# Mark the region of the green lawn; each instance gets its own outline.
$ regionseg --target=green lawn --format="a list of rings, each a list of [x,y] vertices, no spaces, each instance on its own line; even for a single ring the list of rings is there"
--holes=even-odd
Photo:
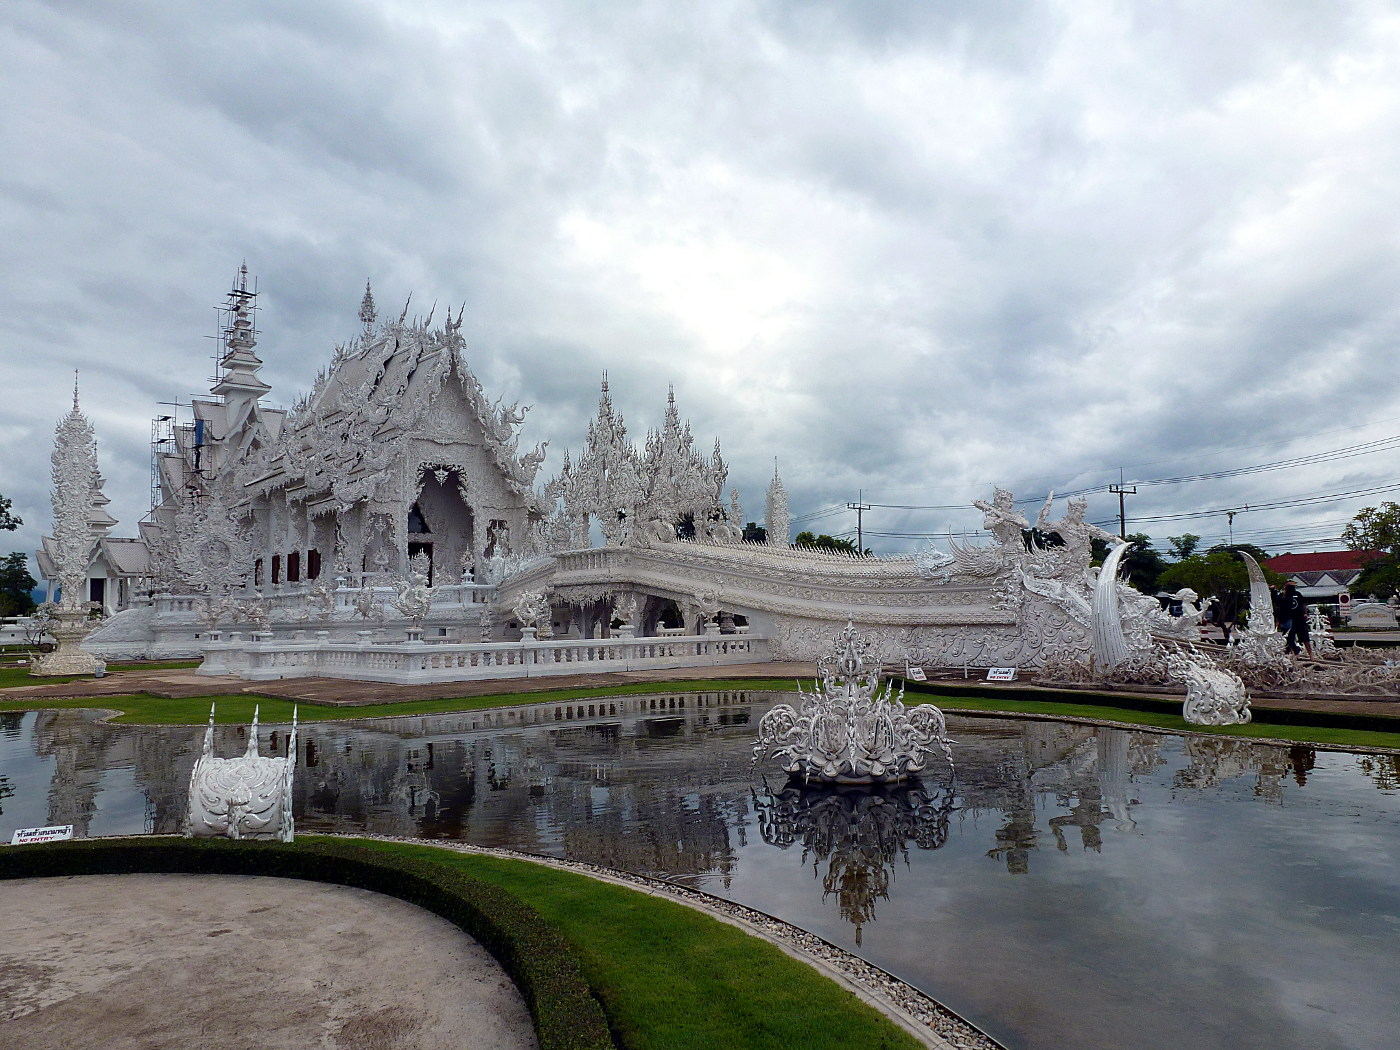
[[[1188,725],[1180,716],[1180,700],[1144,701],[1154,709],[1140,710],[1113,706],[1112,701],[1080,703],[908,692],[906,703],[932,702],[950,712],[969,710],[1040,715],[1063,718],[1109,720],[1149,729],[1182,730],[1248,738],[1266,738],[1344,746],[1400,748],[1400,717],[1395,732],[1261,722],[1244,726],[1208,728]],[[794,679],[731,679],[727,680],[684,680],[599,687],[510,692],[483,696],[400,702],[343,708],[298,701],[298,718],[304,722],[454,713],[525,704],[563,702],[592,697],[670,692],[704,692],[720,690],[795,691]],[[247,724],[257,704],[263,723],[291,722],[293,701],[247,694],[212,695],[174,699],[142,694],[127,696],[4,701],[0,692],[0,713],[45,708],[108,708],[122,712],[112,721],[129,724],[192,725],[207,723],[210,702],[217,702],[217,722]],[[26,674],[21,684],[32,682]]]
[[[581,958],[585,976],[603,1006],[619,1045],[630,1050],[788,1050],[798,1047],[840,1047],[845,1050],[913,1050],[921,1045],[902,1029],[827,978],[767,942],[685,906],[603,882],[528,862],[470,855],[429,847],[356,840],[369,848],[416,857],[459,868],[472,877],[499,885],[524,900],[557,926]]]
[[[1151,729],[1155,728],[1201,732],[1224,736],[1279,739],[1307,743],[1324,743],[1345,746],[1400,748],[1400,718],[1395,733],[1316,726],[1304,726],[1258,722],[1242,726],[1208,727],[1190,725],[1180,716],[1180,702],[1162,702],[1161,710],[1143,711],[1090,703],[1078,704],[1043,701],[908,693],[905,698],[908,703],[919,703],[924,695],[945,711],[974,710],[1055,716],[1074,719],[1087,718],[1120,722]]]
[[[793,691],[795,687],[791,679],[757,679],[749,680],[692,680],[496,694],[488,696],[400,702],[348,708],[340,708],[298,701],[298,720],[305,722],[396,716],[452,713],[531,703],[560,702],[592,697],[669,692],[707,692],[721,690]],[[202,724],[208,721],[210,702],[217,702],[216,719],[219,723],[245,723],[251,720],[255,704],[260,706],[260,720],[271,723],[291,721],[293,701],[247,694],[215,695],[174,699],[141,694],[130,696],[0,701],[0,713],[25,710],[63,708],[103,708],[119,710],[123,713],[112,721],[136,724]]]
[[[34,686],[47,684],[67,682],[92,677],[87,675],[40,677],[30,676],[28,667],[0,668],[0,689]],[[197,660],[188,661],[163,661],[122,663],[109,665],[109,671],[135,671],[197,668],[201,661]]]
[[[75,676],[31,677],[28,667],[0,668],[0,689],[15,687],[40,685],[73,681],[77,679],[91,676]]]

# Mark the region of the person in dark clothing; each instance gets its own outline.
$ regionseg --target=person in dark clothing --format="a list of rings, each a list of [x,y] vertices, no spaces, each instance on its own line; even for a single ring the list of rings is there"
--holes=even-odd
[[[1274,617],[1277,628],[1281,633],[1287,633],[1290,626],[1289,618],[1286,609],[1283,594],[1276,588],[1270,585],[1269,589]]]
[[[1297,643],[1301,642],[1310,660],[1314,657],[1311,649],[1306,600],[1297,590],[1295,585],[1290,582],[1285,586],[1283,597],[1284,617],[1289,620],[1285,651],[1296,654],[1299,650]]]

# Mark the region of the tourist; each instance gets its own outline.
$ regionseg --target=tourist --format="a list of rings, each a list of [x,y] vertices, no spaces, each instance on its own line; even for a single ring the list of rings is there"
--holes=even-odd
[[[1288,618],[1285,652],[1297,654],[1300,640],[1309,658],[1313,659],[1313,653],[1311,649],[1306,600],[1298,591],[1294,583],[1290,582],[1285,585],[1283,596],[1284,615]]]

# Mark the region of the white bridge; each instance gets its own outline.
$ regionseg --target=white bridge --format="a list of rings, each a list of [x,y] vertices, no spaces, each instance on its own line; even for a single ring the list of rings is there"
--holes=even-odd
[[[208,676],[235,674],[246,680],[259,681],[310,676],[405,684],[537,677],[766,662],[769,658],[767,639],[746,634],[722,635],[714,627],[704,635],[584,640],[534,638],[530,628],[519,642],[428,644],[423,642],[373,643],[367,635],[360,643],[333,643],[326,631],[314,640],[273,641],[271,635],[260,633],[247,641],[237,636],[210,641],[204,648],[204,661],[197,673]]]

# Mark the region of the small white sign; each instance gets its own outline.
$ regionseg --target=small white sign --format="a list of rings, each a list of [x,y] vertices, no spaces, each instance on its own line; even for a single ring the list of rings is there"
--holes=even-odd
[[[68,825],[37,828],[19,829],[13,833],[11,845],[31,844],[70,840],[73,838],[73,825]]]
[[[906,671],[906,677],[915,681],[923,682],[927,681],[926,675],[922,666],[907,666]]]
[[[1003,667],[1001,668],[989,668],[986,677],[986,681],[997,681],[1008,682],[1016,680],[1017,668],[1013,667]]]

